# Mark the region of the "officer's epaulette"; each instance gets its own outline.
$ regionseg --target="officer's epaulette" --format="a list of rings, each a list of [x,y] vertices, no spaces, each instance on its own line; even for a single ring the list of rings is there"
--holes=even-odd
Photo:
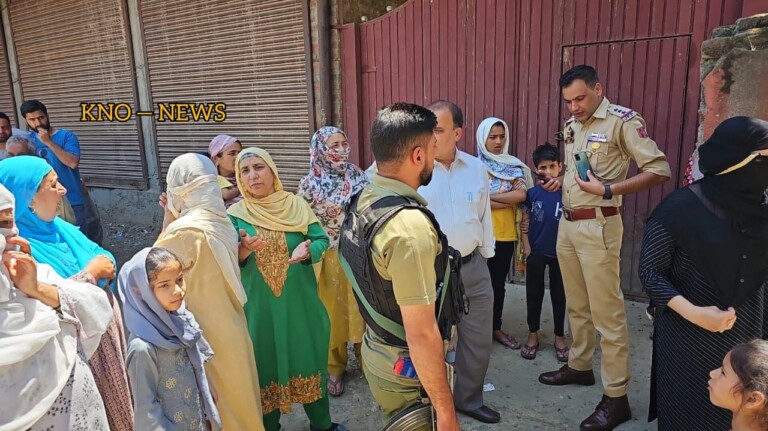
[[[608,108],[608,112],[613,115],[620,117],[623,121],[628,121],[638,115],[638,113],[628,108],[623,107],[619,105],[610,104]]]

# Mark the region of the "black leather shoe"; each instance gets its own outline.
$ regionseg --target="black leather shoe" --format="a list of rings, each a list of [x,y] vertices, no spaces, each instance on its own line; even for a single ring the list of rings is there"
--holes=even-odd
[[[627,396],[617,397],[614,398],[603,395],[602,399],[593,413],[580,424],[580,431],[610,431],[614,429],[619,425],[630,420],[632,416]]]
[[[595,378],[592,370],[586,371],[579,371],[572,369],[566,364],[558,370],[541,374],[539,377],[539,382],[546,385],[552,385],[556,386],[573,384],[585,386],[590,386],[595,384]]]
[[[500,414],[496,411],[484,405],[476,409],[471,411],[467,411],[459,409],[456,410],[479,421],[485,423],[499,423],[501,419]]]

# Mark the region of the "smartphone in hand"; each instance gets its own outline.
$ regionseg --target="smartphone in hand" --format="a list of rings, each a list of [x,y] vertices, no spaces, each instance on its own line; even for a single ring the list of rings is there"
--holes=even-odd
[[[536,178],[537,179],[545,183],[552,179],[552,178],[544,174],[543,174],[536,170],[531,171]]]
[[[580,179],[587,182],[589,181],[589,176],[588,178],[587,172],[592,170],[587,153],[584,151],[580,151],[573,155],[575,162],[575,166]]]

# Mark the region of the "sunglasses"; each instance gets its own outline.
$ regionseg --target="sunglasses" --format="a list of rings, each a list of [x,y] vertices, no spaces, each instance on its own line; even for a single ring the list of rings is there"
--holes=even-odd
[[[737,164],[732,166],[717,174],[718,175],[723,175],[734,171],[739,169],[743,167],[754,160],[757,161],[764,161],[768,156],[768,148],[763,150],[753,152],[743,160]]]

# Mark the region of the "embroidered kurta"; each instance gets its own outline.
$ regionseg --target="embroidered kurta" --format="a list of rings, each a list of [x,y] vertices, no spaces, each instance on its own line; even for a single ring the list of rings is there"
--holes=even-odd
[[[253,431],[263,430],[262,422],[255,419],[260,417],[259,380],[243,308],[227,282],[202,231],[191,229],[183,229],[156,242],[155,246],[168,248],[182,261],[187,291],[185,299],[187,307],[194,315],[212,349],[216,353],[212,359],[206,363],[206,373],[219,398],[217,406],[221,416],[223,429],[230,431],[242,430]]]
[[[182,346],[174,350],[158,348],[139,338],[135,337],[130,340],[128,348],[128,365],[132,388],[136,396],[136,412],[135,430],[151,431],[180,430],[193,431],[208,431],[208,425],[204,415],[202,401],[192,364],[186,351]]]
[[[263,411],[265,415],[277,409],[282,413],[290,413],[292,403],[309,404],[322,398],[325,394],[325,383],[330,331],[328,314],[317,293],[317,285],[312,264],[320,261],[329,245],[329,240],[319,223],[310,224],[306,235],[296,232],[278,232],[254,227],[241,219],[230,216],[236,229],[243,229],[250,235],[257,234],[268,243],[265,248],[250,255],[242,264],[241,274],[244,288],[248,297],[245,310],[259,373]],[[289,265],[288,260],[295,248],[307,239],[311,240],[310,250],[311,258],[303,262]]]

